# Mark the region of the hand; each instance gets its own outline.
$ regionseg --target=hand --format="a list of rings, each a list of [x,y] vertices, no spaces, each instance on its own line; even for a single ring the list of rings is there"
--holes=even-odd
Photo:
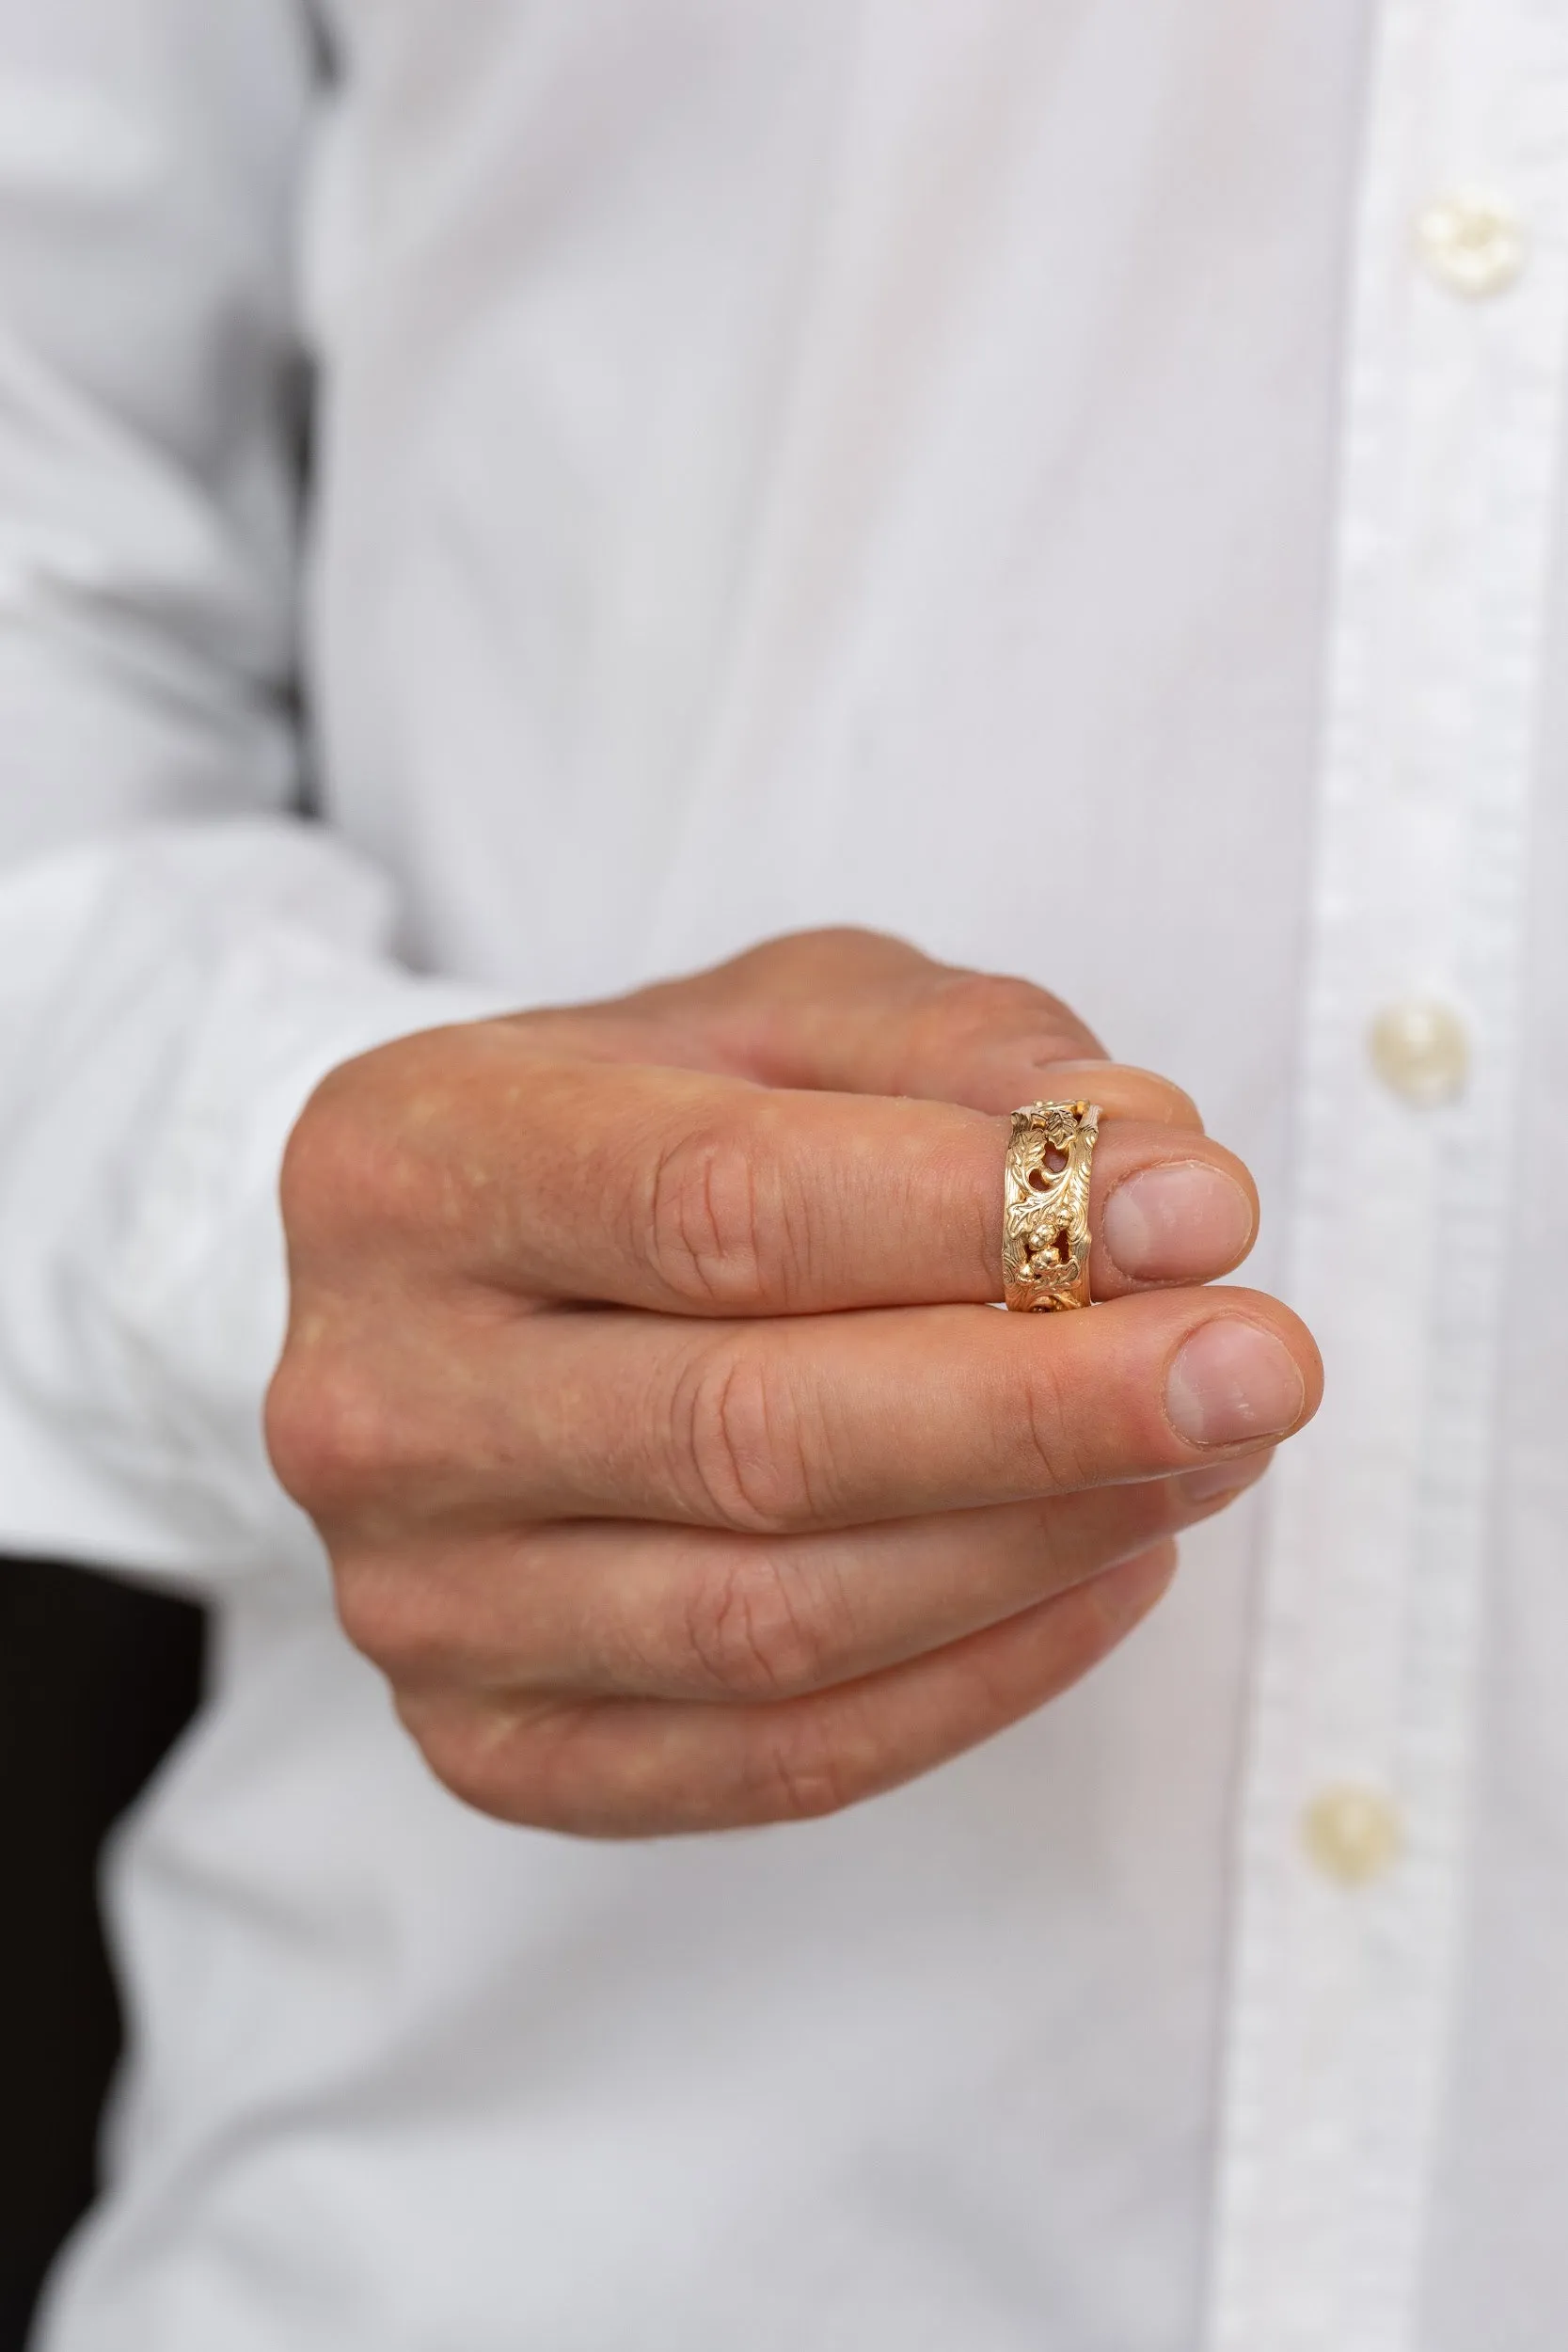
[[[461,1798],[506,1820],[595,1835],[656,1834],[818,1814],[894,1785],[997,1730],[1070,1684],[1148,1611],[1174,1571],[1173,1533],[1219,1508],[1317,1406],[1321,1372],[1311,1338],[1286,1308],[1256,1292],[1195,1288],[1245,1255],[1257,1217],[1252,1180],[1166,1081],[1114,1065],[1064,1006],[1028,985],[952,971],[876,935],[832,931],[776,942],[713,972],[610,1004],[428,1031],[334,1071],[298,1120],[282,1176],[293,1311],[267,1412],[277,1472],[322,1530],[347,1633],[388,1676],[401,1714],[436,1772]],[[1005,1112],[1022,1100],[1084,1094],[1104,1106],[1093,1186],[1095,1311],[1045,1316],[998,1313]]]

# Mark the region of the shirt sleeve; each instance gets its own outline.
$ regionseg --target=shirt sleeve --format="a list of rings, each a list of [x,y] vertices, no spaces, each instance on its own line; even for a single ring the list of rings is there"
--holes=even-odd
[[[477,992],[402,971],[388,954],[393,914],[384,883],[321,828],[301,819],[293,685],[297,387],[291,265],[297,193],[315,99],[311,40],[300,0],[0,0],[0,1548],[84,1559],[201,1584],[322,1565],[314,1536],[270,1477],[259,1415],[285,1311],[277,1175],[285,1136],[310,1088],[333,1063],[388,1037],[495,1008]]]

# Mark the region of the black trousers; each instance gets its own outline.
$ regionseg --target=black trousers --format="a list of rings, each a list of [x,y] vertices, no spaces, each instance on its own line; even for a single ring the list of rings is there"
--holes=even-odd
[[[95,1879],[104,1834],[143,1785],[194,1710],[200,1688],[204,1620],[198,1609],[76,1566],[0,1559],[0,2352],[20,2352],[41,2279],[61,2240],[94,2193],[96,2123],[120,2040],[119,2011],[100,1923]]]

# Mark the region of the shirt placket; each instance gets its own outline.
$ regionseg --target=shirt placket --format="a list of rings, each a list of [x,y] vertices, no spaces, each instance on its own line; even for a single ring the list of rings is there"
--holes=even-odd
[[[1517,1005],[1542,636],[1568,335],[1568,11],[1552,0],[1387,0],[1377,29],[1350,301],[1338,530],[1295,1163],[1291,1297],[1321,1338],[1328,1384],[1320,1422],[1277,1465],[1259,1624],[1253,1722],[1241,1815],[1222,2138],[1207,2347],[1222,2352],[1417,2352],[1423,2220],[1456,2008],[1506,1229],[1517,1088]]]

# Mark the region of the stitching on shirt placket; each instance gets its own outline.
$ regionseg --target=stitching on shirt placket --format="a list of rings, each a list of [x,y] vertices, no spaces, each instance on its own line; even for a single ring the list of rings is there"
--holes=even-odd
[[[1250,1760],[1243,1810],[1222,2153],[1206,2345],[1219,2352],[1417,2352],[1422,2231],[1455,2007],[1509,1169],[1529,791],[1568,312],[1563,122],[1568,121],[1568,21],[1542,0],[1453,0],[1446,8],[1391,0],[1378,32],[1354,284],[1291,1293],[1367,1404],[1359,1418],[1325,1419],[1279,1466],[1259,1634]],[[1432,172],[1457,179],[1481,170],[1502,176],[1527,224],[1528,261],[1519,286],[1475,303],[1418,277],[1409,221]],[[1366,1068],[1363,1027],[1403,955],[1416,986],[1444,983],[1473,1026],[1476,1071],[1460,1104],[1426,1112],[1380,1099]],[[1314,1876],[1298,1837],[1301,1808],[1319,1785],[1341,1777],[1385,1783],[1405,1810],[1405,1853],[1384,1883],[1352,1891]],[[1336,1249],[1365,1186],[1367,1231]],[[1479,1213],[1498,1185],[1497,1224]]]

